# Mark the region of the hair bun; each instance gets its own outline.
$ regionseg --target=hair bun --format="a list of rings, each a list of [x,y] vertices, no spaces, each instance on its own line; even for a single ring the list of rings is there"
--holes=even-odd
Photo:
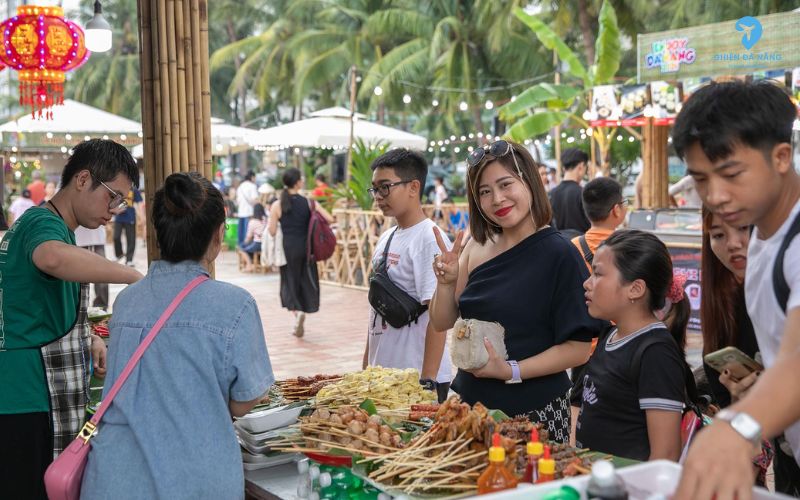
[[[175,173],[170,175],[165,179],[164,188],[164,194],[165,208],[171,216],[182,217],[188,215],[197,210],[203,203],[206,197],[206,192],[194,177],[200,174],[195,173]]]

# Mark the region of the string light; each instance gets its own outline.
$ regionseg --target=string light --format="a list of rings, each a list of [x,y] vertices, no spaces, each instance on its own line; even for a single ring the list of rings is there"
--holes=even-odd
[[[376,96],[380,96],[383,94],[383,90],[380,86],[376,86],[374,89],[374,93]]]
[[[489,110],[493,109],[494,105],[492,101],[491,100],[487,100],[485,103],[485,107],[488,111]]]
[[[459,109],[462,111],[466,111],[468,110],[468,106],[467,102],[463,101],[461,101],[459,105]]]
[[[433,107],[437,107],[439,105],[439,101],[437,99],[433,99],[432,101],[432,105]]]
[[[412,99],[410,95],[409,94],[405,94],[403,97],[403,102],[406,104],[410,104]]]

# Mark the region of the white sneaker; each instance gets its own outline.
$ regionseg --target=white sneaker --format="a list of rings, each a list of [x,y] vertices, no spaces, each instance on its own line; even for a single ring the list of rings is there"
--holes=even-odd
[[[300,311],[296,317],[296,321],[294,330],[293,335],[299,338],[302,338],[304,334],[304,327],[305,313]]]
[[[131,267],[135,267],[134,262],[132,261],[127,261],[126,264],[126,266]]]

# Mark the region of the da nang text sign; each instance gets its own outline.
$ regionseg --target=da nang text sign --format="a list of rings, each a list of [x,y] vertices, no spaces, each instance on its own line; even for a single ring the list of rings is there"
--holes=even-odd
[[[639,82],[666,80],[678,80],[694,77],[745,74],[776,69],[789,69],[800,66],[800,12],[787,12],[756,17],[746,16],[735,20],[676,30],[642,35],[638,35],[637,58],[637,73]]]

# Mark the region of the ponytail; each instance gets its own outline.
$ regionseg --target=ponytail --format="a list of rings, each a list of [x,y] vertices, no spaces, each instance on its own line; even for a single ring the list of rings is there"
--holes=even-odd
[[[691,312],[690,304],[688,299],[685,295],[677,302],[672,304],[670,310],[663,319],[668,328],[671,335],[685,357],[686,337],[686,332]]]
[[[301,172],[296,168],[288,168],[284,173],[282,177],[283,187],[280,197],[281,214],[285,214],[291,211],[290,194],[289,196],[288,190],[296,185],[301,180],[302,176]]]

